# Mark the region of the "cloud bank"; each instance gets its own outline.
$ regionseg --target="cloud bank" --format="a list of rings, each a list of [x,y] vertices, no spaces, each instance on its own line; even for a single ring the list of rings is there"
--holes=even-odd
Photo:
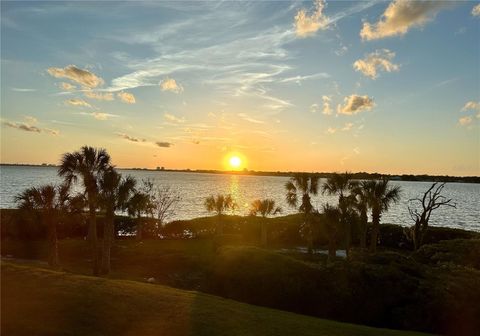
[[[160,141],[156,142],[156,144],[158,147],[167,148],[172,146],[174,144],[167,142],[158,142]]]
[[[47,69],[47,72],[52,76],[56,78],[66,78],[71,80],[81,85],[86,88],[94,88],[104,83],[103,79],[99,77],[93,73],[87,70],[78,68],[74,65],[69,65],[64,68],[58,68],[52,67]]]
[[[130,104],[134,104],[136,101],[134,95],[130,93],[124,92],[122,92],[124,91],[120,92],[116,95],[119,97],[122,102]]]
[[[372,98],[371,98],[366,95],[362,96],[354,94],[344,98],[344,105],[339,104],[337,107],[337,113],[347,115],[354,115],[363,111],[370,110],[374,107],[375,104]]]
[[[360,59],[354,62],[353,66],[355,70],[361,72],[366,76],[372,79],[377,79],[379,71],[391,72],[399,70],[399,65],[392,63],[393,58],[395,57],[395,53],[387,49],[382,49],[366,55],[364,59]]]
[[[315,34],[319,30],[323,30],[327,29],[330,22],[330,20],[327,16],[322,13],[325,8],[325,0],[316,0],[314,3],[314,8],[311,14],[307,13],[306,9],[300,9],[297,13],[294,19],[294,24],[296,35],[301,38],[304,38]]]
[[[169,78],[167,78],[162,81],[161,81],[159,85],[160,85],[162,91],[168,91],[176,93],[180,93],[183,92],[183,87],[176,82],[175,79]]]
[[[87,91],[83,94],[85,94],[85,96],[91,99],[94,99],[104,101],[110,101],[114,100],[114,97],[112,93],[102,93],[90,91]]]
[[[431,21],[440,10],[450,5],[450,3],[446,1],[428,0],[396,0],[391,2],[378,22],[372,24],[364,22],[360,35],[363,40],[372,40],[401,35],[405,35],[412,27],[420,27]]]
[[[65,104],[75,106],[86,107],[90,108],[92,107],[90,104],[85,101],[81,99],[76,98],[72,98],[65,101]]]

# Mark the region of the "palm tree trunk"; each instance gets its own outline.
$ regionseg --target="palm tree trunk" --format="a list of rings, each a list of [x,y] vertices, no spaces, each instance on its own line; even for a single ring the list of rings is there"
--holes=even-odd
[[[307,251],[309,255],[313,254],[313,228],[310,222],[310,220],[308,215],[306,212],[304,219],[305,226],[307,229],[308,230],[307,235]]]
[[[266,219],[264,218],[262,219],[261,230],[261,245],[264,247],[268,246],[267,245],[267,230]]]
[[[111,269],[111,248],[114,237],[114,216],[113,211],[108,211],[106,215],[106,219],[105,223],[102,250],[102,274],[109,274]]]
[[[331,262],[335,259],[336,255],[336,235],[334,230],[336,230],[334,228],[330,227],[328,247],[328,261]]]
[[[89,202],[89,222],[88,239],[90,243],[91,251],[93,262],[93,275],[98,277],[100,271],[99,267],[98,244],[97,230],[96,221],[96,207],[93,202]]]
[[[363,249],[367,248],[366,247],[366,241],[367,231],[368,219],[366,211],[364,211],[362,210],[360,217],[360,247]]]
[[[348,223],[345,218],[344,220],[345,228],[345,235],[346,233],[345,242],[346,256],[347,260],[350,260],[350,256],[351,240],[351,223]]]
[[[217,215],[216,231],[216,235],[219,236],[223,235],[223,228],[221,214]]]
[[[52,216],[49,215],[47,219],[47,223],[49,231],[48,236],[49,236],[48,241],[49,239],[49,256],[48,263],[50,267],[57,268],[59,265],[58,242],[57,235],[56,224],[52,217]]]
[[[372,211],[372,230],[370,246],[370,252],[372,253],[376,253],[377,242],[378,238],[379,230],[380,217],[380,213],[381,212],[373,210],[375,211]]]
[[[142,221],[141,214],[142,213],[138,212],[137,219],[137,227],[136,238],[138,241],[142,241],[143,235],[143,225]]]

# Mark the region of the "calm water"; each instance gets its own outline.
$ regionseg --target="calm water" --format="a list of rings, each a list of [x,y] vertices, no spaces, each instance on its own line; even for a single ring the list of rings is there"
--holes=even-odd
[[[139,180],[149,178],[157,185],[168,186],[177,191],[181,198],[174,219],[190,219],[196,217],[209,215],[204,209],[203,204],[205,197],[214,194],[231,194],[239,205],[236,214],[247,215],[249,206],[252,200],[260,198],[274,198],[283,209],[283,214],[295,213],[295,210],[288,207],[285,201],[285,192],[284,185],[288,177],[248,176],[149,171],[131,171],[123,170],[122,175],[132,175]],[[454,200],[457,204],[457,209],[449,208],[439,208],[432,214],[431,225],[446,226],[480,231],[480,184],[449,183],[445,187],[443,195]],[[1,183],[0,194],[0,208],[15,208],[14,196],[23,189],[48,183],[60,183],[61,181],[56,175],[56,167],[22,167],[2,166],[0,170]],[[426,182],[408,182],[392,181],[392,184],[400,185],[403,191],[401,202],[393,206],[382,218],[382,222],[406,225],[413,224],[408,213],[407,203],[408,199],[421,196],[432,183]],[[314,205],[320,207],[327,202],[335,205],[337,198],[318,194],[314,199]]]

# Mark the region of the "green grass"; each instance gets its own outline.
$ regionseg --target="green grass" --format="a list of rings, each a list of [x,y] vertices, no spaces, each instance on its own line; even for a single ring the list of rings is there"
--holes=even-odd
[[[2,335],[195,335],[327,335],[331,336],[352,335],[422,335],[419,333],[379,329],[314,318],[276,310],[254,306],[191,291],[186,291],[163,286],[124,280],[111,280],[77,275],[2,262],[1,283],[1,327]]]

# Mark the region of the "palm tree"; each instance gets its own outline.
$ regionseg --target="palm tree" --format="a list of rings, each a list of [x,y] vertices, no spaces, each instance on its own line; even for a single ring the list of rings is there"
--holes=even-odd
[[[115,211],[121,209],[125,208],[130,194],[133,192],[136,182],[134,178],[130,176],[122,179],[121,175],[112,167],[109,167],[103,174],[100,179],[99,184],[100,191],[99,196],[99,205],[105,212],[105,222],[104,227],[102,251],[101,270],[103,274],[108,274],[110,271],[110,255],[112,243],[115,236],[114,231],[114,225]]]
[[[69,186],[64,184],[58,187],[49,184],[36,188],[37,187],[28,188],[18,195],[15,199],[19,206],[20,209],[28,211],[39,211],[42,224],[46,226],[48,233],[49,251],[48,264],[53,267],[58,267],[59,265],[58,243],[57,232],[57,222],[61,213],[66,210],[67,204],[69,197]]]
[[[280,207],[275,207],[275,201],[271,199],[264,199],[262,200],[258,199],[253,201],[251,205],[250,214],[254,216],[260,214],[263,218],[261,225],[261,245],[266,246],[268,241],[267,234],[267,227],[266,218],[270,215],[274,215],[282,211]]]
[[[379,227],[382,213],[388,210],[392,203],[397,203],[400,199],[401,190],[400,186],[390,186],[388,178],[382,178],[384,179],[366,181],[363,185],[365,192],[365,196],[368,201],[368,205],[372,210],[372,229],[370,246],[370,250],[372,253],[376,253],[376,248],[379,231]]]
[[[367,214],[369,209],[369,205],[366,193],[366,185],[369,181],[361,181],[361,182],[353,186],[351,192],[356,201],[352,204],[358,212],[359,216],[360,230],[360,247],[365,250],[366,245],[366,241],[368,221],[368,216]]]
[[[326,180],[322,187],[322,192],[331,195],[338,195],[338,209],[340,213],[340,218],[339,216],[340,223],[344,230],[345,234],[345,241],[347,258],[351,257],[350,256],[351,234],[351,229],[352,225],[351,221],[352,217],[351,208],[353,201],[348,193],[357,183],[352,181],[352,175],[347,172],[340,174],[334,174]]]
[[[221,218],[224,213],[229,210],[233,210],[237,207],[231,195],[217,195],[216,197],[212,195],[207,198],[204,203],[205,208],[209,212],[216,213],[217,217],[216,234],[219,236],[223,234],[223,225],[221,221]]]
[[[143,221],[142,214],[149,214],[152,210],[152,205],[151,200],[149,194],[141,190],[134,190],[133,194],[129,200],[126,205],[127,210],[129,215],[133,217],[135,216],[137,217],[136,222],[137,229],[136,230],[136,240],[141,241],[143,237]]]
[[[98,242],[96,220],[96,210],[98,206],[98,181],[100,177],[110,166],[110,157],[105,149],[98,149],[88,146],[84,146],[78,151],[63,154],[60,167],[58,169],[58,175],[64,178],[65,182],[69,185],[76,182],[81,179],[85,194],[87,199],[89,214],[89,220],[88,239],[90,243],[93,262],[93,275],[99,275]]]
[[[318,185],[319,177],[312,174],[300,173],[294,175],[285,185],[287,191],[286,198],[287,203],[292,207],[297,208],[298,202],[298,198],[301,197],[301,202],[298,208],[299,211],[304,214],[304,221],[303,226],[307,232],[308,252],[310,255],[313,251],[313,229],[311,221],[311,215],[314,210],[311,200],[311,195],[318,195]]]
[[[329,242],[328,245],[328,260],[333,261],[336,256],[336,247],[338,227],[340,222],[341,213],[338,207],[334,207],[327,203],[323,207],[323,212],[326,224]]]

